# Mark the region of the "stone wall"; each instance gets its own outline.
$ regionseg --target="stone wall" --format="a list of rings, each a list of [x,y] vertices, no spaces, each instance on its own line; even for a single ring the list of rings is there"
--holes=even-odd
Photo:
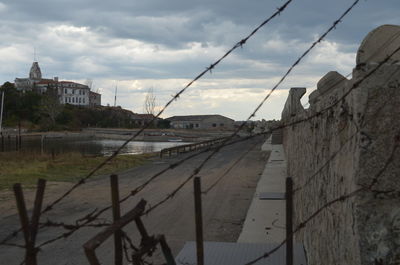
[[[374,73],[367,78],[358,86],[354,87],[357,82],[363,79],[381,62],[400,45],[400,26],[385,25],[378,28],[367,35],[360,47],[357,56],[357,65],[353,71],[352,79],[348,79],[336,72],[329,72],[318,82],[317,88],[309,97],[310,108],[304,109],[300,103],[300,99],[305,93],[305,88],[292,88],[282,114],[282,124],[295,124],[285,128],[283,142],[288,163],[288,175],[292,177],[297,190],[294,195],[295,207],[295,225],[300,224],[320,208],[324,209],[296,235],[296,240],[304,243],[309,265],[326,264],[400,264],[400,146],[400,110],[400,53],[396,54]],[[325,208],[326,204],[336,199],[349,194],[357,190],[361,190],[347,199],[339,201]]]

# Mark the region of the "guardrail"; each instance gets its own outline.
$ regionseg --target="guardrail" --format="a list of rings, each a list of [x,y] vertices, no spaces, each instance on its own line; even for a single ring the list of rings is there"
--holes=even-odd
[[[220,137],[222,138],[218,138],[210,140],[190,144],[175,146],[176,147],[165,148],[160,151],[160,156],[161,158],[167,154],[170,156],[174,154],[177,155],[181,153],[183,153],[193,151],[209,146],[221,143],[226,140],[227,137]]]

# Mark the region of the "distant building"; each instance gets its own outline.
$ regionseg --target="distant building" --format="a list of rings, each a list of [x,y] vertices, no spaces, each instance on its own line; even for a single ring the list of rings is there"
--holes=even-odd
[[[89,91],[89,105],[90,107],[99,106],[101,105],[101,94],[91,91]]]
[[[217,130],[215,129],[222,130],[230,130],[234,128],[234,120],[221,115],[188,115],[186,116],[174,116],[166,119],[171,122],[170,124],[171,128],[180,129],[190,129]]]
[[[153,123],[154,123],[155,127],[157,124],[159,119],[157,118],[152,114],[137,114],[135,113],[132,117],[132,119],[135,125],[142,126],[150,122],[154,119]]]
[[[32,91],[43,94],[47,92],[51,89],[61,104],[68,104],[82,106],[96,106],[101,105],[101,94],[90,91],[90,88],[86,85],[70,81],[59,81],[57,76],[52,79],[42,78],[42,74],[38,62],[33,62],[30,71],[28,78],[15,78],[15,86],[17,90],[22,91]]]

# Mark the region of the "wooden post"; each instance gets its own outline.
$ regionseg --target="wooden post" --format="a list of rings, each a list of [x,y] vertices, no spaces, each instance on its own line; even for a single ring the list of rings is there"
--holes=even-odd
[[[22,141],[21,136],[21,121],[19,121],[18,128],[18,148],[20,151],[21,147],[21,139]]]
[[[45,154],[44,153],[44,136],[45,135],[41,134],[41,155]]]
[[[140,218],[141,217],[139,217],[135,219],[135,222],[140,233],[143,241],[145,241],[149,239],[149,236],[146,229],[145,228],[143,223]]]
[[[194,192],[195,212],[196,234],[197,259],[197,265],[204,265],[204,257],[203,236],[202,217],[202,213],[201,192],[201,182],[200,177],[195,177],[194,180]]]
[[[167,243],[164,235],[161,235],[159,238],[159,240],[161,247],[163,253],[167,263],[165,264],[170,265],[176,265],[175,260],[169,247]]]
[[[292,180],[290,177],[286,178],[286,264],[289,265],[293,265],[293,212],[293,185]]]
[[[43,202],[45,188],[46,184],[46,180],[42,179],[38,179],[37,189],[35,198],[33,211],[31,219],[31,239],[33,243],[34,244],[35,244],[36,236],[37,235],[40,216]]]
[[[95,251],[101,244],[118,230],[122,229],[126,225],[138,217],[143,213],[147,201],[141,200],[136,207],[127,213],[114,223],[113,225],[109,226],[89,240],[83,246],[85,253],[91,265],[100,265],[100,263],[96,256]]]
[[[24,236],[26,251],[25,257],[25,261],[26,265],[37,265],[36,251],[35,246],[36,235],[37,235],[40,216],[43,200],[46,182],[45,180],[39,178],[37,186],[37,190],[33,210],[31,224],[29,221],[24,198],[22,188],[20,183],[14,184],[13,188],[15,196],[22,229]]]
[[[2,132],[0,132],[1,138],[1,152],[4,152],[5,148],[4,147],[4,136]]]
[[[110,177],[111,189],[112,209],[113,215],[113,219],[114,223],[120,219],[120,208],[119,197],[118,176],[116,175],[111,175]],[[122,265],[123,261],[122,235],[122,231],[120,230],[116,230],[114,236],[114,241],[115,261],[115,265]]]

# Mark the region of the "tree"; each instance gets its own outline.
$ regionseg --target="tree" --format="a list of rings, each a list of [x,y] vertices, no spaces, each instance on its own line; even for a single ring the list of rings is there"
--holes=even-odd
[[[10,122],[13,120],[18,120],[19,113],[17,113],[19,108],[18,109],[20,102],[20,93],[18,92],[13,84],[9,82],[5,82],[1,87],[0,89],[0,93],[4,92],[5,97],[4,99],[3,120],[5,123]]]
[[[156,97],[154,94],[153,88],[149,88],[146,94],[144,105],[144,113],[151,114],[153,114],[154,116],[156,105]]]
[[[41,114],[42,118],[46,125],[47,129],[53,129],[56,123],[56,119],[59,114],[61,113],[62,109],[62,107],[59,101],[57,94],[57,90],[53,88],[48,87],[47,91],[46,92],[42,97],[40,111],[41,109]]]

